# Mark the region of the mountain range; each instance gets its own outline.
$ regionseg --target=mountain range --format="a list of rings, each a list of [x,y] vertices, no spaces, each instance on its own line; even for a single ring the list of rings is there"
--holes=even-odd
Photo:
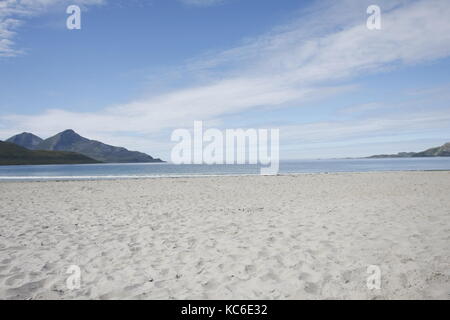
[[[31,150],[59,151],[72,152],[80,154],[93,159],[98,162],[111,163],[144,163],[163,162],[162,160],[154,158],[147,154],[135,151],[130,151],[122,147],[116,147],[97,141],[88,139],[79,135],[75,131],[68,129],[44,140],[34,134],[25,132],[14,136],[6,140],[6,142],[13,143],[24,148]]]
[[[12,143],[4,142],[0,141],[0,165],[33,165],[56,164],[87,164],[98,163],[98,161],[77,153],[60,151],[30,150]]]
[[[398,158],[421,157],[450,157],[450,142],[439,147],[431,148],[421,152],[402,152],[395,154],[394,154],[388,155],[390,154],[374,155],[367,158]]]

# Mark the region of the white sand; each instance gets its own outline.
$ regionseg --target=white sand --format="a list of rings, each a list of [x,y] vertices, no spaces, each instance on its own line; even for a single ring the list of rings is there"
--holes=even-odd
[[[121,298],[156,299],[316,299],[328,298],[351,299],[450,298],[450,172],[323,174],[274,177],[225,177],[100,181],[0,183],[0,299],[104,299]],[[366,285],[368,265],[378,265],[382,270],[381,290],[368,290]],[[66,287],[67,269],[71,264],[81,267],[81,289],[72,291]]]

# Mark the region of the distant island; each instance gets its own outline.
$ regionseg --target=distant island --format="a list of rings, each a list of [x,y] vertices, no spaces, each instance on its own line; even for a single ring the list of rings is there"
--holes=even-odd
[[[374,155],[366,158],[399,158],[432,157],[450,157],[450,142],[439,147],[431,148],[421,152],[402,152],[395,154],[390,154]]]
[[[158,163],[165,162],[160,159],[156,159],[147,154],[135,151],[130,151],[125,148],[112,146],[98,141],[88,139],[81,136],[71,129],[68,129],[44,140],[34,134],[25,132],[12,137],[1,143],[0,154],[0,165],[47,164],[73,164],[96,163]]]

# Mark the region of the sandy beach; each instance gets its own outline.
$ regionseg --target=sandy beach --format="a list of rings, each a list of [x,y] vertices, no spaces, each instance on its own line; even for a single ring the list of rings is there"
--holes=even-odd
[[[0,299],[342,299],[450,299],[450,172],[393,172],[378,173],[308,174],[270,177],[266,176],[174,178],[102,181],[0,182]],[[72,265],[80,266],[82,283],[79,289],[70,290],[66,285],[67,269]],[[381,289],[369,290],[366,284],[369,265],[379,266],[381,273]]]

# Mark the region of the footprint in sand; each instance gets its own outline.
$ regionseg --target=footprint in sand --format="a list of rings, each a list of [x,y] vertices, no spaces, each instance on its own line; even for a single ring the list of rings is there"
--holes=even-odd
[[[47,279],[42,279],[42,280],[31,282],[26,283],[21,286],[15,288],[11,288],[6,291],[8,295],[12,298],[22,299],[29,298],[34,294],[40,289],[43,289],[46,283],[47,283]]]
[[[196,245],[197,241],[195,238],[189,238],[191,239],[187,239],[189,240],[187,241],[189,249],[191,249]]]
[[[316,283],[310,282],[306,282],[304,288],[305,292],[309,293],[310,294],[318,294],[319,292],[319,287]]]
[[[19,282],[25,278],[25,274],[23,273],[22,273],[12,276],[5,280],[5,284],[8,286],[13,286],[17,284],[17,282]]]
[[[312,277],[311,274],[304,272],[300,273],[300,274],[298,278],[300,280],[306,281],[311,280]]]
[[[246,265],[245,268],[245,272],[247,272],[249,274],[254,274],[256,271],[256,266],[254,265]]]
[[[272,271],[269,271],[269,272],[262,276],[260,279],[265,282],[268,281],[272,281],[279,282],[280,280],[278,276]]]

